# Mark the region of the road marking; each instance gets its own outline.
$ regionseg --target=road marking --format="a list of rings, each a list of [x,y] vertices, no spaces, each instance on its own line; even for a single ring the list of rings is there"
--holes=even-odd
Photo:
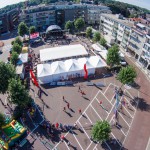
[[[109,87],[110,87],[111,83],[110,83],[106,89],[103,94],[105,94]]]
[[[65,140],[64,142],[68,150],[70,150],[70,148],[69,148],[67,143],[66,142]]]
[[[70,133],[71,131],[73,135],[81,149],[84,150],[81,145],[80,143],[72,131],[70,129]]]
[[[92,105],[90,105],[97,115],[101,120],[102,122],[102,119],[98,113],[97,112]]]
[[[119,114],[122,118],[124,121],[125,123],[126,121],[126,123],[130,128],[130,124],[128,123],[127,122],[124,118],[120,112],[119,113]]]
[[[85,113],[84,113],[90,122],[92,125],[92,122],[88,115]]]
[[[87,107],[82,114],[84,114],[88,108],[89,108],[91,103],[95,100],[96,96],[99,94],[100,90],[99,90],[96,95],[95,95],[93,99]],[[61,141],[57,143],[53,149],[54,150],[55,150],[55,149],[61,142]],[[82,116],[81,114],[80,116],[77,120],[76,122],[79,121]],[[68,132],[63,136],[67,136],[69,134],[69,130]]]
[[[111,134],[120,146],[122,147],[122,146],[118,140],[111,131]]]
[[[87,148],[86,150],[88,150],[93,142],[91,140],[91,142]]]
[[[79,121],[78,122],[85,133],[88,138],[90,139],[89,135],[87,133],[84,128]]]

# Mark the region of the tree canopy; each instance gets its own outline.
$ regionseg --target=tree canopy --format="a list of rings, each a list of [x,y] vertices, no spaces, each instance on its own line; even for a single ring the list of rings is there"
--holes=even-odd
[[[18,34],[23,37],[25,34],[28,34],[28,30],[29,30],[27,26],[24,22],[21,22],[18,26]]]
[[[9,83],[8,90],[9,94],[7,95],[9,95],[8,98],[10,102],[20,107],[25,108],[26,108],[29,103],[30,103],[31,99],[31,98],[28,93],[28,92],[23,85],[22,85],[20,80],[18,79],[11,79]]]
[[[13,65],[9,64],[5,64],[4,62],[0,62],[0,93],[5,94],[8,89],[9,80],[12,78],[14,78],[16,76],[15,71],[15,69]]]
[[[105,47],[107,43],[107,41],[103,38],[101,38],[99,43],[101,43],[99,44]]]
[[[93,40],[96,42],[100,41],[100,39],[101,37],[99,32],[95,32],[94,35]]]
[[[31,26],[29,29],[29,33],[32,34],[36,32],[36,27],[35,26]]]
[[[16,65],[18,59],[18,55],[19,56],[17,52],[13,51],[11,55],[11,56],[10,60],[11,64]]]
[[[114,67],[115,65],[119,65],[120,64],[120,60],[119,49],[117,45],[115,45],[110,48],[109,49],[107,54],[107,58],[106,61],[109,66],[110,64],[110,67]]]
[[[21,53],[22,49],[22,48],[19,44],[14,42],[13,46],[12,47],[12,51],[17,52],[19,55]]]
[[[4,124],[5,126],[5,119],[4,114],[0,113],[0,129]]]
[[[136,78],[137,74],[135,69],[131,66],[126,66],[128,67],[123,67],[118,74],[117,78],[121,83],[125,85],[126,84],[128,84],[133,83],[135,78]]]
[[[95,125],[93,126],[92,130],[91,135],[94,141],[101,142],[108,140],[111,132],[111,128],[109,123],[106,121],[97,121]]]
[[[16,43],[21,46],[23,45],[23,44],[22,40],[18,37],[16,37],[13,44]]]
[[[90,27],[91,28],[87,28],[86,31],[86,37],[91,38],[92,36],[92,28]]]
[[[72,30],[73,26],[73,22],[69,21],[67,21],[65,25],[65,29],[67,29]]]
[[[75,27],[77,30],[81,30],[83,28],[85,24],[84,20],[81,18],[77,18],[79,19],[76,19],[74,23]]]

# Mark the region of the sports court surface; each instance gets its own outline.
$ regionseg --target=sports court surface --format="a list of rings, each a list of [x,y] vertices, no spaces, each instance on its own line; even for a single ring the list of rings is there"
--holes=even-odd
[[[65,141],[57,143],[54,147],[53,150],[58,149],[63,149],[68,150],[72,149],[83,150],[99,150],[103,149],[112,150],[118,150],[122,148],[127,137],[133,122],[136,112],[136,105],[134,108],[131,104],[131,99],[133,100],[134,98],[130,92],[126,89],[124,89],[124,95],[120,97],[119,96],[120,102],[124,97],[125,102],[129,104],[130,105],[121,105],[123,106],[122,110],[119,109],[118,117],[119,122],[119,126],[115,127],[115,122],[114,113],[116,108],[115,89],[117,86],[112,83],[110,83],[104,91],[99,90],[97,93],[90,102],[89,104],[76,121],[76,122],[78,126],[82,130],[72,130],[68,132],[65,134],[65,138],[72,144],[69,147]],[[94,123],[98,120],[107,120],[111,125],[111,135],[110,135],[114,142],[107,141],[101,144],[102,143],[97,143],[91,140],[90,135],[91,129],[91,125],[96,124]],[[102,104],[99,104],[101,100]]]

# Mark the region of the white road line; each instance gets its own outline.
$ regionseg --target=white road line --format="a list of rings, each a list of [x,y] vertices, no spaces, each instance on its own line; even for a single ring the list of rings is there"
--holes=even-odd
[[[97,143],[94,148],[93,149],[93,150],[97,149],[96,146],[97,148]]]
[[[110,86],[111,84],[111,83],[110,83],[104,92],[104,95]]]
[[[89,135],[87,133],[84,128],[79,121],[78,122],[80,125],[82,129],[88,138],[90,139]]]
[[[83,115],[86,111],[90,106],[90,105],[94,100],[99,93],[101,91],[99,90],[93,99],[84,111],[83,113]],[[56,144],[54,148],[51,150],[55,150],[55,149],[61,142],[60,140],[60,142]],[[79,121],[82,116],[81,114],[80,116],[77,120],[76,122]],[[68,132],[63,136],[67,136],[69,134],[69,130]]]
[[[122,147],[122,146],[118,141],[118,140],[111,131],[111,134],[120,146]]]
[[[92,105],[90,105],[95,112],[101,120],[102,120],[102,119],[98,113],[97,112]]]
[[[108,142],[104,142],[107,146],[109,150],[111,150],[110,146],[106,143]]]
[[[65,141],[64,142],[68,150],[70,150],[70,149]]]
[[[120,127],[119,131],[120,130],[125,137],[126,137],[126,135],[122,129]],[[111,121],[109,122],[111,125],[112,118]]]
[[[78,144],[82,150],[84,150],[81,145],[80,143],[74,134],[75,133],[72,133]],[[70,132],[72,132],[71,130]]]
[[[113,105],[107,97],[100,91],[101,93],[107,100],[111,105]]]
[[[91,120],[86,113],[84,113],[90,122],[92,125],[92,121]]]
[[[99,90],[93,99],[84,111],[83,114],[85,113],[90,106],[97,96],[99,94],[100,90]],[[81,115],[76,122],[79,120],[81,120],[79,119],[83,116]]]
[[[127,122],[123,117],[119,111],[119,113],[120,115],[126,124],[130,127],[130,126]]]
[[[123,145],[128,135],[133,122],[134,118],[136,114],[137,109],[136,111],[135,109],[135,113],[134,113],[132,121],[131,121],[129,129],[123,142],[122,143]],[[137,105],[138,107],[138,104]]]
[[[115,106],[115,102],[111,109],[108,115],[105,120],[107,120],[114,107]]]
[[[86,150],[88,150],[93,142],[91,140],[91,142],[87,148]]]
[[[110,113],[104,109],[105,107],[103,107],[103,105],[99,107],[102,107],[103,110],[105,110],[106,113]],[[97,101],[99,105],[100,105],[98,99],[96,98]]]

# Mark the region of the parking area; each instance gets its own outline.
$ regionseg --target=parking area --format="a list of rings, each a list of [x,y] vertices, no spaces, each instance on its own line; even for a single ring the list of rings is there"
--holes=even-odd
[[[67,140],[71,142],[71,147],[67,145],[66,141],[62,142],[57,143],[53,149],[71,149],[72,147],[76,149],[86,150],[91,149],[105,149],[103,148],[110,150],[121,149],[126,139],[132,125],[132,122],[136,114],[136,108],[131,105],[130,100],[131,98],[134,99],[130,92],[128,90],[124,89],[124,93],[123,97],[120,97],[120,103],[121,105],[121,100],[124,99],[128,105],[124,105],[121,111],[119,108],[118,118],[118,122],[119,124],[117,127],[115,124],[115,117],[114,112],[116,108],[116,101],[114,97],[114,90],[116,86],[112,83],[110,83],[107,87],[103,93],[101,90],[98,91],[84,111],[76,121],[76,122],[78,126],[81,130],[73,130],[68,132],[65,136]],[[97,120],[106,120],[110,123],[112,130],[111,135],[110,135],[114,142],[112,143],[111,141],[107,141],[101,144],[99,143],[95,143],[95,142],[91,140],[91,127]],[[102,101],[102,104],[100,104],[100,101]]]

